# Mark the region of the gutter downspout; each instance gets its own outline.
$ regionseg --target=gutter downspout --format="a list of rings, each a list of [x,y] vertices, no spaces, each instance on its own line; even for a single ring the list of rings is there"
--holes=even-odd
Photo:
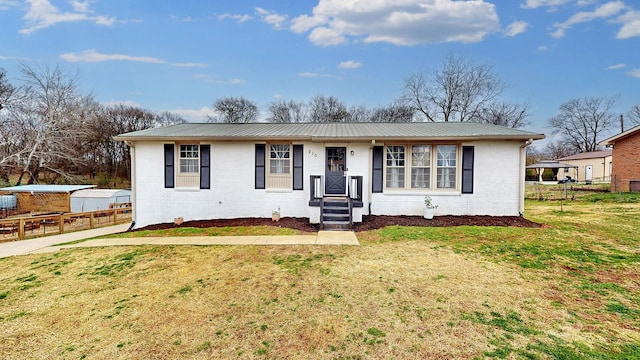
[[[131,198],[132,198],[131,204],[132,208],[132,223],[128,231],[132,230],[135,226],[137,210],[136,183],[136,166],[135,146],[133,142],[125,140],[124,143],[130,148],[131,170],[131,190],[132,194]]]
[[[528,139],[524,144],[520,146],[520,178],[519,201],[519,213],[520,217],[524,217],[524,207],[525,187],[526,165],[526,148],[533,143],[533,139]]]

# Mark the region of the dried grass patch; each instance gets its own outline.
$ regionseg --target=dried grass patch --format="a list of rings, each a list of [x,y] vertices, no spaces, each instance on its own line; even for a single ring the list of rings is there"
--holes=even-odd
[[[561,319],[563,314],[539,298],[540,284],[522,278],[517,270],[417,242],[359,247],[145,247],[69,250],[52,255],[27,256],[0,261],[0,271],[13,273],[2,281],[2,289],[8,289],[9,295],[1,300],[0,321],[4,334],[0,350],[8,358],[69,358],[85,356],[99,358],[225,358],[231,357],[314,358],[366,357],[381,358],[473,358],[491,350],[490,339],[501,336],[500,329],[473,321],[475,314],[516,313],[535,328],[547,328],[548,318]],[[19,279],[34,273],[40,285],[19,291]],[[516,334],[512,344],[527,344],[531,336]],[[12,314],[25,313],[12,319]]]

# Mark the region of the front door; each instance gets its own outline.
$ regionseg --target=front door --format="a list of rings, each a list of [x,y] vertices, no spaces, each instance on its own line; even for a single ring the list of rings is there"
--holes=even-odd
[[[325,188],[325,193],[329,195],[346,195],[346,180],[345,171],[347,170],[346,165],[346,147],[326,147]]]

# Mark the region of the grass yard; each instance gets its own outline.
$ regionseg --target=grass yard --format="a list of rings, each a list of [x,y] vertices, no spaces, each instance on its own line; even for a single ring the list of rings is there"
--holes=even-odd
[[[640,200],[638,195],[597,194],[574,201],[527,201],[527,218],[549,225],[541,229],[469,226],[452,228],[392,227],[357,233],[361,247],[295,246],[157,246],[72,249],[54,253],[0,259],[0,353],[3,359],[55,358],[64,359],[222,358],[419,359],[425,358],[594,359],[640,359]],[[268,229],[236,228],[219,230],[224,235],[273,231]]]

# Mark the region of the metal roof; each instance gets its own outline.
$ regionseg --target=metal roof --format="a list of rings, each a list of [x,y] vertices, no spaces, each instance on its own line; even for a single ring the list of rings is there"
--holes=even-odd
[[[539,162],[531,165],[526,166],[526,168],[577,168],[578,166],[573,165],[559,162],[554,160],[543,160]]]
[[[114,138],[121,141],[149,141],[185,139],[196,140],[218,140],[222,141],[245,140],[278,140],[347,141],[396,140],[437,140],[488,139],[519,139],[523,140],[534,139],[543,139],[545,135],[527,131],[488,124],[468,122],[414,122],[410,123],[288,123],[284,124],[264,123],[227,124],[219,123],[185,123],[133,132],[119,135]]]
[[[79,190],[91,188],[96,187],[96,185],[44,185],[32,184],[30,185],[25,185],[10,187],[0,188],[0,192],[23,192],[46,193],[70,193]]]
[[[74,192],[71,196],[73,198],[110,198],[115,195],[116,196],[131,196],[131,190],[115,189],[85,189]]]
[[[564,157],[557,159],[562,161],[569,160],[578,160],[587,159],[604,158],[610,156],[612,156],[612,150],[604,150],[602,151],[586,152],[575,154],[570,156]]]

